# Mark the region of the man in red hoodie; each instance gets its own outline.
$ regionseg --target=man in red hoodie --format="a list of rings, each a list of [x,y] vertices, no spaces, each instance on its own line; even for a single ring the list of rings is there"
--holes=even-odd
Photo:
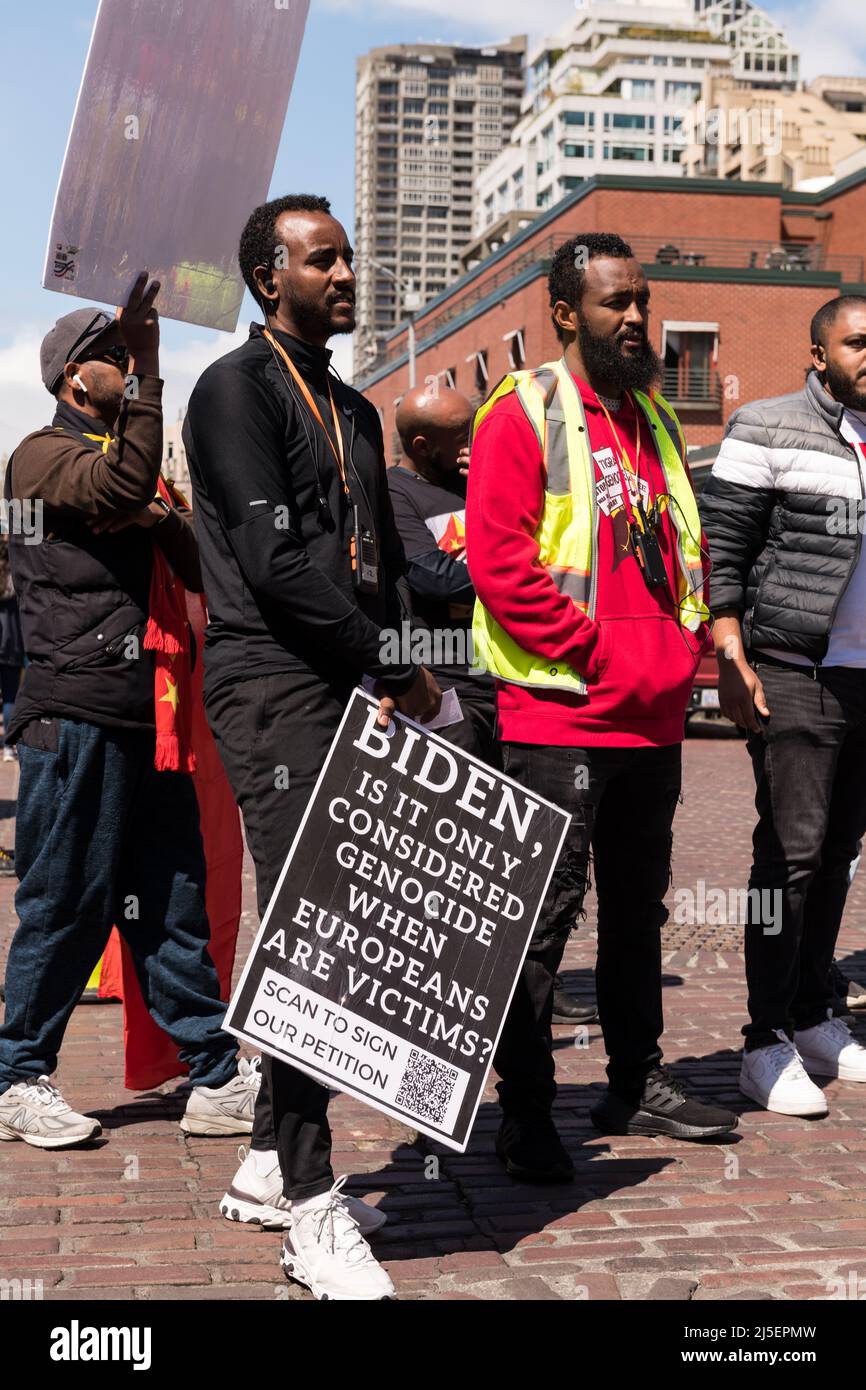
[[[571,827],[542,909],[524,970],[535,1013],[534,1047],[506,1023],[495,1064],[507,1073],[509,1052],[520,1047],[527,1080],[534,1078],[533,1103],[501,1095],[505,1117],[497,1148],[508,1169],[517,1168],[551,1118],[554,1066],[549,1043],[553,981],[570,931],[581,913],[592,849],[598,897],[597,1005],[608,1056],[609,1089],[590,1117],[604,1133],[664,1134],[687,1140],[728,1134],[738,1123],[733,1112],[692,1100],[661,1062],[662,1002],[660,929],[668,914],[662,902],[670,882],[671,826],[680,791],[684,715],[707,625],[705,552],[679,424],[667,403],[652,388],[661,367],[647,337],[649,290],[641,265],[618,235],[595,233],[573,238],[555,256],[548,283],[554,326],[564,351],[561,361],[506,377],[477,413],[467,503],[467,557],[478,600],[474,626],[476,660],[496,675],[498,720],[506,773],[573,813]]]

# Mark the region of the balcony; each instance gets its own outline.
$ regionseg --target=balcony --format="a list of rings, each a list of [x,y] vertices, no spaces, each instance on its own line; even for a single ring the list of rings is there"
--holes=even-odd
[[[689,369],[677,366],[664,368],[661,390],[664,397],[680,413],[692,410],[720,411],[722,399],[722,383],[717,369],[713,366]]]

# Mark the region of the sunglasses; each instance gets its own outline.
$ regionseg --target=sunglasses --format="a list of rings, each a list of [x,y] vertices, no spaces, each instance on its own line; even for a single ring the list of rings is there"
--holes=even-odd
[[[117,345],[97,351],[80,360],[85,361],[110,361],[126,374],[129,365],[130,355],[128,350],[124,345],[118,344]]]

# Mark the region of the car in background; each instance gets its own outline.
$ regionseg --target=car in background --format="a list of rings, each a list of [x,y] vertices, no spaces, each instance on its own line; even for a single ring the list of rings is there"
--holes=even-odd
[[[719,704],[718,681],[718,664],[713,650],[711,646],[701,657],[696,674],[689,704],[686,711],[686,722],[692,716],[699,713],[712,718],[722,718]]]

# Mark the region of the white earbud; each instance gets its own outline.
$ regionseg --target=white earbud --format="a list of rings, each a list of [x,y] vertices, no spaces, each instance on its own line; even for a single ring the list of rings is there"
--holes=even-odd
[[[86,396],[87,392],[87,387],[83,382],[79,374],[75,374],[72,379],[74,385],[76,385]]]

